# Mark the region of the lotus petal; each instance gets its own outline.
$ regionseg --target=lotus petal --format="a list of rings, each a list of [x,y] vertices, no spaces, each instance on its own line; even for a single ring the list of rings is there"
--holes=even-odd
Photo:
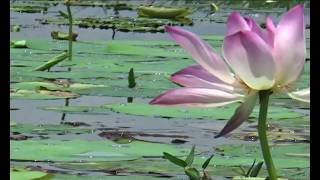
[[[276,28],[273,23],[272,19],[269,17],[267,17],[266,22],[266,42],[268,42],[268,43],[272,49],[273,47],[274,49],[274,40]]]
[[[217,138],[225,135],[229,133],[238,127],[245,121],[246,121],[251,113],[252,112],[257,100],[258,96],[258,92],[256,91],[254,92],[253,92],[245,98],[245,100],[236,110],[234,114],[231,118],[227,123],[224,128],[220,131],[218,135],[215,136],[215,138]]]
[[[288,94],[291,98],[301,101],[305,102],[310,103],[310,88],[305,88],[307,89],[304,89],[297,91],[289,93]]]
[[[255,33],[250,31],[243,31],[230,36],[228,36],[225,38],[223,46],[224,56],[226,60],[237,75],[251,88],[255,90],[263,90],[270,89],[274,85],[275,69],[275,65],[272,54],[271,55],[271,50],[267,43],[259,36]]]
[[[257,24],[252,18],[245,17],[244,19],[247,21],[248,26],[249,26],[251,31],[255,33],[263,39],[266,40],[267,37],[264,31],[262,31],[261,27],[258,25]]]
[[[248,22],[237,12],[233,12],[228,18],[226,23],[227,29],[226,36],[228,36],[240,32],[238,31],[243,31],[245,30],[250,31],[251,29],[248,24]]]
[[[207,43],[203,41],[195,34],[191,32],[184,30],[180,28],[169,26],[165,26],[166,30],[177,43],[183,47],[186,51],[190,53],[193,58],[205,69],[210,73],[214,75],[218,78],[227,83],[231,84],[235,82],[235,79],[226,64],[220,56],[213,52],[213,49]]]
[[[203,88],[216,89],[232,93],[236,90],[239,92],[241,91],[240,87],[235,87],[222,81],[211,74],[209,73],[199,65],[192,65],[177,72],[172,75],[170,79],[176,83],[186,87]]]
[[[303,9],[303,5],[297,5],[282,16],[281,20],[277,26],[275,35],[274,40],[274,55],[277,65],[277,80],[278,84],[283,85],[289,84],[297,80],[301,74],[304,66],[306,53],[305,38],[305,29]]]
[[[236,102],[241,101],[242,97],[241,95],[237,94],[233,94],[219,90],[202,88],[180,88],[176,89],[172,89],[165,92],[154,99],[149,103],[151,104],[170,105],[174,105],[200,107],[217,107]]]

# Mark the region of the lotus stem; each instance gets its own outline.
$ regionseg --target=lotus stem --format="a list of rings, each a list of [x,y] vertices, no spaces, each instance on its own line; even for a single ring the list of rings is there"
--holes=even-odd
[[[72,43],[73,39],[72,41],[73,29],[72,31],[73,22],[70,6],[70,0],[66,0],[66,4],[68,16],[69,24],[69,47],[68,45],[69,59],[71,62],[72,58]]]
[[[259,112],[258,129],[258,133],[263,156],[264,160],[266,164],[269,176],[268,180],[277,180],[277,175],[276,171],[272,158],[270,150],[268,143],[267,134],[267,117],[268,107],[269,97],[271,93],[272,92],[268,90],[264,90],[259,92],[260,108]]]

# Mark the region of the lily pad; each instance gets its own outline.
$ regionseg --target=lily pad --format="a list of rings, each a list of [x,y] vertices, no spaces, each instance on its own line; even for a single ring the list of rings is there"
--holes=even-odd
[[[118,2],[114,3],[112,2],[96,1],[76,1],[69,4],[72,6],[85,6],[96,7],[113,8],[117,10],[132,10],[133,5],[126,3]]]
[[[30,180],[34,179],[43,178],[49,175],[50,174],[44,173],[46,172],[36,171],[28,170],[27,168],[21,167],[11,167],[10,170],[10,179],[13,180]]]
[[[101,87],[105,87],[102,85],[89,84],[79,83],[64,83],[60,81],[55,81],[57,82],[24,82],[11,84],[11,88],[22,89],[31,90],[35,90],[39,88],[39,87],[43,87],[50,90],[51,90],[72,91],[77,90],[87,89]]]
[[[73,24],[83,28],[90,28],[111,29],[123,32],[164,32],[164,25],[170,24],[173,25],[178,25],[182,24],[187,25],[191,25],[192,21],[186,18],[173,20],[165,19],[153,19],[145,18],[139,17],[141,18],[125,17],[114,16],[110,16],[106,18],[93,17],[77,18],[74,19]],[[35,20],[39,21],[42,24],[69,25],[67,19],[63,18],[40,18]]]
[[[169,152],[175,154],[182,155],[187,153],[187,149],[178,148],[172,145],[161,144],[137,141],[134,141],[129,144],[117,144],[111,141],[107,140],[98,140],[94,141],[82,140],[48,140],[36,140],[14,141],[10,141],[10,158],[15,160],[46,161],[79,161],[83,162],[88,161],[110,161],[131,160],[140,158],[144,156],[153,157],[161,157],[163,151]]]
[[[51,34],[52,39],[63,40],[69,40],[69,34],[61,31],[52,31]],[[76,41],[76,39],[78,35],[78,33],[74,33],[73,31],[72,36],[72,41]]]
[[[27,43],[27,41],[25,40],[19,40],[15,41],[11,41],[10,46],[13,48],[28,48]]]
[[[261,150],[259,144],[243,144],[239,145],[223,145],[217,148],[218,152],[217,152],[216,156],[214,156],[212,160],[216,165],[235,166],[245,165],[250,166],[253,159],[262,159]],[[276,144],[271,146],[271,152],[276,168],[295,168],[299,167],[302,168],[306,168],[310,167],[309,157],[301,156],[291,157],[286,154],[291,153],[309,153],[310,149],[310,144]]]
[[[13,11],[27,13],[40,13],[47,12],[48,7],[44,6],[41,6],[29,4],[17,3],[13,3],[15,4],[10,4],[10,10]]]
[[[61,91],[40,90],[27,90],[11,89],[10,96],[11,99],[50,99],[57,99],[74,98],[80,96],[74,93],[73,93]]]
[[[22,124],[18,123],[10,126],[10,132],[20,133],[35,134],[40,135],[59,134],[75,134],[92,133],[94,130],[92,128],[88,127],[75,127],[70,125],[62,124],[57,125],[51,124],[38,125],[30,124]]]
[[[104,107],[111,110],[111,111],[118,112],[135,115],[152,116],[158,117],[192,118],[196,118],[225,119],[229,119],[238,105],[234,104],[227,106],[215,108],[196,108],[192,107],[188,108],[188,107],[184,108],[178,107],[166,106],[152,105],[141,103],[129,103],[127,104],[109,104],[102,106]],[[269,110],[268,118],[273,119],[303,117],[300,113],[293,112],[289,109],[284,108],[280,107],[270,107]],[[258,108],[256,107],[250,117],[257,117],[258,113]]]
[[[237,177],[233,177],[232,180],[264,180],[267,178],[257,177],[249,177],[235,176]],[[288,179],[280,178],[276,178],[279,180],[286,180]]]
[[[121,103],[116,103],[114,104],[108,104],[101,106],[55,106],[41,107],[41,109],[48,110],[63,112],[72,113],[83,113],[83,112],[91,114],[108,114],[111,112],[123,113],[132,115],[157,117],[170,118],[195,119],[205,119],[222,120],[226,120],[230,118],[234,112],[237,106],[236,104],[232,104],[227,106],[215,108],[209,108],[179,107],[152,105],[147,104],[143,103],[129,103],[125,104]],[[289,109],[281,107],[275,107],[271,106],[269,109],[268,119],[273,120],[287,120],[304,117],[304,115],[298,112],[294,112]],[[258,107],[256,107],[253,112],[250,116],[250,119],[255,119],[258,115]]]
[[[138,15],[141,17],[160,18],[180,18],[184,18],[191,13],[190,9],[186,8],[172,8],[164,7],[146,6],[141,6],[139,7],[138,8]]]
[[[137,175],[133,176],[127,175],[129,176],[124,175],[110,176],[112,175],[105,176],[107,175],[102,176],[92,175],[72,175],[58,174],[51,180],[59,180],[63,179],[74,180],[124,180],[122,179],[131,180],[159,180],[159,178],[150,176],[145,176]],[[167,179],[178,180],[175,178],[167,178],[161,177],[161,180],[163,179],[163,180]]]
[[[120,173],[147,173],[152,172],[156,174],[181,174],[181,168],[164,159],[157,159],[143,158],[124,163],[120,161],[106,162],[64,162],[56,164],[57,167],[70,169],[73,170],[83,170],[102,171],[108,169],[116,169]],[[245,166],[250,167],[254,158],[262,159],[260,152],[259,144],[243,144],[239,145],[223,145],[216,148],[215,156],[212,159],[206,170],[211,174],[215,176],[234,176],[237,174],[231,170],[239,168],[239,166]],[[309,171],[309,158],[303,157],[291,157],[286,155],[287,152],[308,152],[309,145],[304,144],[272,146],[272,151],[279,175],[293,179],[297,178],[302,179],[307,179]],[[200,169],[203,163],[208,156],[199,154],[195,156],[193,166]],[[262,177],[267,175],[266,167],[263,167],[260,174]],[[303,174],[299,175],[294,174],[298,171]],[[185,152],[185,156],[180,158],[184,158],[187,154]]]

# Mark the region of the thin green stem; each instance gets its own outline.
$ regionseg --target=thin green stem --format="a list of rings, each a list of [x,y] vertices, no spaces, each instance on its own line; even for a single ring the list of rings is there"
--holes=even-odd
[[[266,164],[269,176],[268,180],[277,180],[277,175],[275,167],[273,163],[272,157],[270,151],[268,143],[267,134],[267,119],[268,105],[269,97],[271,93],[269,90],[259,91],[260,107],[259,115],[258,128],[258,132],[259,138],[264,160]]]
[[[66,3],[67,10],[69,23],[69,43],[68,50],[69,56],[68,58],[71,62],[72,58],[72,50],[73,32],[72,28],[73,26],[73,22],[70,6],[70,2],[71,1],[67,0]]]

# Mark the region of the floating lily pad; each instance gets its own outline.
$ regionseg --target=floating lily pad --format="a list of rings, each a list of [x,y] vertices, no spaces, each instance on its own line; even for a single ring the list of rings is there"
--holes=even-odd
[[[281,131],[268,131],[268,139],[273,141],[275,143],[286,143],[284,142],[293,143],[310,143],[310,137],[309,133],[303,131],[303,129],[294,129],[297,131],[301,131],[303,132],[296,132],[293,130],[285,130],[285,131],[281,129]],[[233,132],[232,137],[235,138],[247,141],[258,141],[259,139],[258,134],[255,129],[255,131],[251,132],[244,132],[242,131],[238,133],[234,133]],[[291,124],[290,120],[287,124]]]
[[[96,17],[76,18],[74,19],[73,24],[83,28],[89,28],[112,29],[123,32],[127,32],[131,31],[136,32],[164,32],[164,26],[169,24],[174,25],[178,25],[182,24],[187,25],[191,25],[192,21],[186,18],[173,20],[165,19],[157,19],[139,18],[127,17],[109,16],[111,17],[103,18]],[[35,20],[39,21],[42,24],[68,25],[68,20],[64,18],[40,18]]]
[[[107,113],[111,111],[115,112],[128,114],[132,115],[147,116],[159,117],[170,118],[178,118],[189,119],[193,118],[200,119],[209,118],[207,119],[222,120],[226,120],[230,118],[234,112],[237,106],[236,104],[215,108],[203,108],[185,107],[185,108],[173,106],[167,106],[151,105],[143,103],[130,103],[126,104],[120,103],[114,104],[109,104],[101,106],[90,107],[80,106],[67,106],[69,107],[62,106],[58,106],[42,107],[42,109],[49,110],[74,113],[84,112],[89,113]],[[291,111],[290,109],[279,107],[270,107],[268,117],[273,120],[285,119],[302,117],[305,115],[295,112]],[[255,119],[258,115],[258,107],[256,107],[250,117]]]
[[[10,4],[10,10],[13,11],[27,13],[41,13],[46,12],[48,7],[44,6],[41,6],[29,4]]]
[[[107,45],[106,52],[111,53],[123,54],[132,55],[151,56],[170,57],[190,57],[180,51],[172,51],[172,48],[169,52],[167,49],[163,48],[155,48],[147,44],[145,45],[141,44],[137,44],[134,42],[128,43],[128,41],[123,41],[117,40],[119,41],[114,41],[107,43]]]
[[[15,41],[11,41],[10,46],[13,48],[28,48],[27,43],[27,41],[25,40],[19,40]]]
[[[124,163],[124,162],[82,162],[64,162],[56,164],[57,167],[75,170],[84,170],[101,171],[109,169],[117,169],[117,171],[125,173],[131,173],[136,172],[143,173],[152,172],[156,174],[174,174],[181,173],[181,168],[164,159],[149,159],[143,158]],[[250,167],[254,158],[262,159],[262,157],[259,144],[243,144],[239,145],[224,145],[217,147],[215,154],[206,170],[211,174],[215,176],[234,176],[237,174],[231,170],[239,168],[239,166]],[[309,145],[304,144],[286,145],[282,144],[277,146],[272,147],[273,158],[278,169],[279,175],[290,178],[307,179],[309,171],[309,158],[304,156],[296,157],[288,156],[286,152],[305,153],[309,153]],[[194,160],[193,167],[200,168],[208,156],[204,155],[196,155]],[[260,174],[261,176],[265,176],[268,174],[264,166]],[[297,172],[301,173],[300,175],[294,174]],[[180,158],[185,158],[186,155]]]
[[[52,39],[63,40],[69,40],[69,34],[64,32],[58,31],[52,31],[51,34]],[[72,41],[76,41],[76,39],[78,35],[78,33],[74,33],[73,31],[72,36]]]
[[[20,82],[22,83],[17,83],[11,84],[11,88],[21,89],[32,90],[38,89],[39,87],[43,87],[50,90],[54,90],[69,91],[87,89],[100,87],[104,87],[104,85],[87,84],[81,83],[75,83],[57,84],[60,82],[53,83],[55,82]]]
[[[83,91],[87,89],[92,89],[102,87],[104,87],[104,85],[85,84],[81,83],[64,84],[60,84],[49,82],[20,82],[22,83],[17,83],[11,84],[12,91],[10,95],[11,98],[16,98],[37,99],[50,99],[69,98],[73,98],[78,97],[78,94],[74,92],[79,92]]]
[[[33,171],[23,167],[11,167],[10,170],[10,179],[13,180],[29,180],[41,178],[41,179],[45,177],[49,177],[51,175],[44,172],[38,171]]]
[[[141,17],[160,18],[180,18],[184,18],[191,13],[190,9],[186,8],[172,8],[164,7],[146,6],[141,6],[139,7],[138,8],[138,15]]]
[[[215,108],[186,108],[167,106],[152,105],[140,103],[129,103],[127,104],[109,104],[104,106],[104,107],[113,111],[118,112],[129,114],[138,115],[150,116],[161,117],[167,117],[188,118],[201,118],[224,119],[229,119],[238,105],[234,104],[228,106]],[[268,118],[272,119],[287,118],[292,118],[301,117],[304,116],[298,113],[293,112],[289,109],[278,107],[270,107],[269,110]],[[250,117],[257,117],[258,112],[258,108],[256,107]]]
[[[245,165],[249,166],[252,164],[252,160],[256,158],[257,159],[262,159],[261,150],[259,144],[244,144],[240,145],[223,145],[218,147],[220,156],[214,156],[212,160],[217,165],[223,165],[234,166]],[[291,153],[310,153],[310,144],[281,144],[277,145],[271,145],[271,151],[274,161],[276,168],[293,168],[297,167],[306,168],[310,167],[309,161],[309,157],[299,156],[301,157],[291,157],[286,154]]]
[[[153,143],[137,141],[134,141],[129,144],[121,145],[108,140],[98,140],[94,141],[82,140],[37,140],[15,141],[10,141],[10,158],[15,160],[58,161],[108,161],[131,160],[139,158],[143,156],[154,157],[161,157],[163,151],[169,152],[175,154],[182,155],[187,153],[187,149],[178,148],[172,145],[169,145]]]
[[[110,110],[108,113],[105,108],[99,107],[81,106],[50,106],[48,107],[40,107],[41,109],[46,110],[62,112],[67,113],[74,114],[72,113],[81,114],[81,113],[88,114],[110,114]]]
[[[159,180],[160,178],[149,176],[133,175],[135,176],[129,175],[119,175],[115,176],[107,175],[102,176],[92,175],[88,176],[90,175],[72,175],[58,174],[51,180],[59,180],[63,179],[74,180],[124,180],[122,179],[131,180]],[[175,180],[179,180],[175,178],[167,178],[161,177],[161,180],[167,180],[165,179]]]
[[[73,180],[105,180],[103,179],[110,180],[123,180],[124,178],[130,180],[157,180],[160,179],[155,177],[149,176],[131,176],[119,175],[115,176],[109,175],[74,175],[58,173],[51,173],[49,174],[41,171],[35,170],[31,170],[30,168],[22,167],[16,167],[16,166],[10,168],[10,179],[15,180],[31,180],[40,179],[47,180],[45,179],[56,180],[66,179]],[[175,178],[160,178],[163,179],[177,179]]]
[[[75,127],[70,125],[62,124],[57,125],[51,124],[38,125],[30,124],[22,124],[18,123],[20,124],[15,124],[11,126],[10,127],[10,132],[20,133],[35,134],[40,135],[59,134],[75,134],[92,133],[93,131],[93,129],[89,127]]]
[[[27,90],[11,89],[10,96],[10,98],[15,99],[57,99],[74,98],[79,96],[79,95],[74,93],[61,91],[40,90]]]
[[[250,177],[236,176],[237,177],[233,177],[232,180],[264,180],[267,178],[257,177]],[[276,178],[279,180],[286,180],[288,179],[280,178]]]
[[[114,3],[112,2],[95,1],[76,1],[69,4],[72,6],[83,6],[100,7],[109,8],[113,8],[117,10],[132,10],[133,5],[127,3],[119,2]]]

